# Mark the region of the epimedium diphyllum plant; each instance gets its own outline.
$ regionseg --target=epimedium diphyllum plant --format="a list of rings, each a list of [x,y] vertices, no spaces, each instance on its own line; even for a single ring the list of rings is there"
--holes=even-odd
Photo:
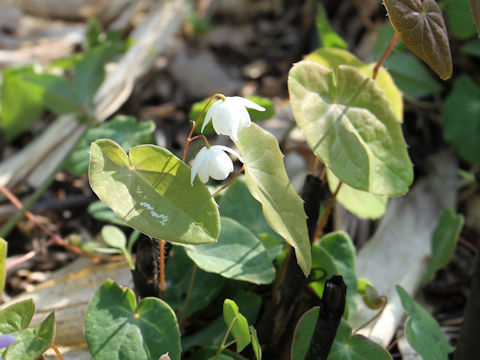
[[[229,352],[228,347],[235,343],[238,353],[249,345],[256,359],[262,359],[262,345],[272,359],[289,350],[292,359],[331,359],[361,358],[379,360],[392,358],[386,350],[354,332],[348,322],[361,296],[368,307],[383,310],[387,301],[370,286],[357,279],[355,271],[355,249],[348,234],[337,232],[321,236],[334,200],[361,197],[365,203],[377,203],[384,209],[387,198],[405,194],[413,180],[412,166],[402,132],[402,96],[381,64],[400,37],[444,79],[451,75],[451,62],[445,41],[446,33],[440,11],[433,0],[384,1],[396,32],[382,59],[375,65],[365,64],[346,51],[320,49],[292,67],[289,74],[288,87],[294,116],[318,162],[324,164],[328,181],[333,193],[321,221],[316,225],[323,186],[316,176],[307,177],[302,200],[292,187],[287,176],[278,142],[272,135],[251,121],[247,108],[262,111],[263,107],[245,99],[217,94],[210,99],[193,125],[186,142],[182,160],[166,149],[152,145],[142,145],[132,148],[127,155],[116,142],[103,139],[92,142],[89,172],[90,185],[97,195],[126,224],[158,241],[163,256],[165,241],[172,243],[174,255],[165,268],[161,261],[159,281],[162,299],[147,297],[137,302],[133,292],[108,281],[99,290],[90,304],[85,322],[85,333],[88,346],[95,359],[157,359],[161,356],[180,360],[181,352],[201,347],[194,355],[196,359],[244,358]],[[275,301],[266,304],[256,330],[252,325],[262,302],[258,295],[241,290],[224,300],[223,319],[218,318],[205,330],[213,339],[201,335],[183,337],[181,347],[179,332],[185,325],[184,320],[209,304],[222,290],[227,278],[258,284],[271,284],[274,280]],[[419,306],[399,287],[398,292],[410,317],[408,338],[422,339],[413,345],[419,352],[429,348],[438,350],[443,357],[449,350],[435,321],[419,310]],[[239,150],[238,154],[230,148],[210,144],[204,135],[192,136],[204,113],[214,98],[203,121],[202,132],[211,120],[216,133],[229,136]],[[209,178],[225,180],[234,169],[229,153],[244,164],[226,185],[212,194],[205,184]],[[191,169],[186,162],[190,142],[202,139],[206,145],[196,154]],[[297,323],[284,345],[279,346],[278,323],[284,331],[293,322]],[[411,324],[427,322],[433,336],[424,338],[425,332]],[[296,262],[283,250],[286,243],[295,249]],[[165,288],[164,279],[173,271],[172,284]],[[423,34],[412,35],[409,29],[419,25]],[[226,189],[217,204],[216,200],[222,189]],[[312,269],[321,270],[323,277],[318,276]],[[305,309],[312,302],[320,306]],[[251,316],[240,313],[247,308]],[[276,272],[274,259],[281,270]],[[376,217],[383,211],[374,210]],[[244,170],[245,176],[237,177]]]

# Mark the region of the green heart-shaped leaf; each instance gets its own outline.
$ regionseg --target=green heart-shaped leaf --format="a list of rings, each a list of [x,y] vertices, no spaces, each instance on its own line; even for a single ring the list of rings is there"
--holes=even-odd
[[[248,229],[232,219],[221,217],[221,230],[218,241],[214,244],[204,245],[189,246],[185,249],[188,255],[202,270],[219,274],[227,278],[246,281],[258,284],[267,284],[273,282],[275,275],[275,269],[271,261],[265,248],[258,238],[253,235]]]
[[[409,316],[405,324],[405,328],[407,339],[411,346],[421,355],[423,359],[448,359],[448,355],[451,349],[437,322],[427,311],[411,298],[405,290],[399,286],[395,286],[400,297],[402,305],[405,311]]]
[[[4,335],[5,334],[11,333],[27,328],[34,314],[35,306],[33,300],[29,299],[11,305],[6,308],[0,312],[0,334]]]
[[[295,64],[290,71],[288,82],[290,97],[296,122],[303,131],[308,143],[320,160],[340,179],[354,188],[379,195],[393,196],[404,194],[413,180],[413,171],[401,130],[401,125],[394,113],[388,100],[374,82],[354,67],[342,65],[337,67],[335,71],[327,68],[315,62],[306,60]]]
[[[148,360],[157,359],[167,352],[172,360],[179,360],[181,355],[179,329],[175,315],[171,308],[164,302],[157,298],[144,298],[137,305],[133,291],[119,286],[111,280],[107,280],[99,289],[90,302],[85,319],[85,336],[89,350],[95,360],[116,360],[125,359]]]
[[[358,360],[391,360],[392,358],[390,354],[383,348],[374,342],[361,335],[352,335],[352,330],[345,320],[342,319],[329,355],[327,360],[349,360],[353,359]]]
[[[388,201],[388,197],[372,194],[364,191],[358,190],[344,183],[341,187],[336,198],[345,208],[360,218],[364,218],[375,219],[381,217],[385,212]],[[338,178],[329,170],[327,168],[327,178],[330,190],[333,193],[337,187],[339,182]]]
[[[430,66],[444,81],[452,76],[452,61],[447,31],[440,8],[434,0],[384,0],[391,23],[409,49]]]
[[[3,353],[3,359],[8,360],[30,360],[39,358],[51,345],[53,341],[55,332],[55,319],[54,312],[51,312],[35,329],[26,328],[14,334],[15,338],[15,342]]]
[[[306,216],[303,206],[303,202],[295,191],[288,178],[283,161],[283,156],[279,148],[278,142],[275,137],[255,124],[251,124],[251,126],[243,128],[239,133],[239,140],[235,143],[243,155],[247,185],[252,196],[262,204],[262,208],[265,218],[271,227],[291,245],[295,248],[297,261],[305,275],[309,274],[311,266],[311,249],[306,222]]]
[[[153,145],[142,145],[131,149],[129,158],[118,144],[110,140],[102,139],[91,144],[89,176],[91,187],[101,200],[114,211],[116,215],[130,226],[151,237],[173,242],[195,244],[213,243],[218,237],[219,231],[219,215],[217,207],[208,190],[197,178],[194,182],[194,186],[190,185],[190,168],[167,150]]]

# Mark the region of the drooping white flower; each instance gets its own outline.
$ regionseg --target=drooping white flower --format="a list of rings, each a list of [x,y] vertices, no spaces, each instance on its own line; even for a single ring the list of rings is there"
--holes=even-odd
[[[207,126],[211,119],[213,119],[213,127],[217,134],[227,135],[234,141],[238,141],[238,132],[244,127],[249,127],[251,124],[250,116],[246,108],[251,108],[260,111],[265,111],[265,108],[245,98],[236,96],[234,97],[226,97],[225,100],[219,100],[212,104],[207,113],[201,131]]]
[[[208,148],[204,146],[197,154],[192,165],[191,174],[191,184],[193,185],[194,178],[198,173],[198,176],[203,183],[207,183],[209,176],[216,180],[225,180],[233,169],[233,163],[230,157],[225,153],[228,152],[236,156],[243,162],[243,159],[233,150],[227,147],[219,145],[215,145]]]

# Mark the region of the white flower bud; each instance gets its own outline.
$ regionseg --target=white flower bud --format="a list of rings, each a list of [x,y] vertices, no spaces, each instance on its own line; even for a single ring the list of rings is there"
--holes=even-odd
[[[213,127],[217,134],[227,135],[234,141],[238,141],[238,132],[244,127],[249,127],[251,124],[250,116],[246,108],[251,108],[260,111],[265,111],[265,108],[245,98],[234,96],[236,97],[226,97],[225,100],[219,100],[212,104],[207,113],[201,131],[207,126],[211,119],[213,119]]]
[[[224,152],[228,152],[236,156],[243,162],[243,159],[233,150],[227,147],[219,145],[215,145],[208,148],[204,146],[197,154],[192,165],[191,174],[191,184],[193,185],[194,178],[198,173],[198,176],[203,183],[207,183],[209,176],[216,180],[225,180],[233,169],[233,163],[229,156]]]

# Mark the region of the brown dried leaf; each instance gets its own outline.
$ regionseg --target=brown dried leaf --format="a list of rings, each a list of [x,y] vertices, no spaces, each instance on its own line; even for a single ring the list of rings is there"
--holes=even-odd
[[[440,9],[434,0],[384,0],[391,23],[409,49],[414,52],[417,56],[429,65],[431,69],[437,73],[439,77],[445,80],[451,77],[452,73],[452,62],[447,32],[444,20]]]
[[[471,8],[476,26],[479,34],[480,36],[480,0],[470,0]]]

